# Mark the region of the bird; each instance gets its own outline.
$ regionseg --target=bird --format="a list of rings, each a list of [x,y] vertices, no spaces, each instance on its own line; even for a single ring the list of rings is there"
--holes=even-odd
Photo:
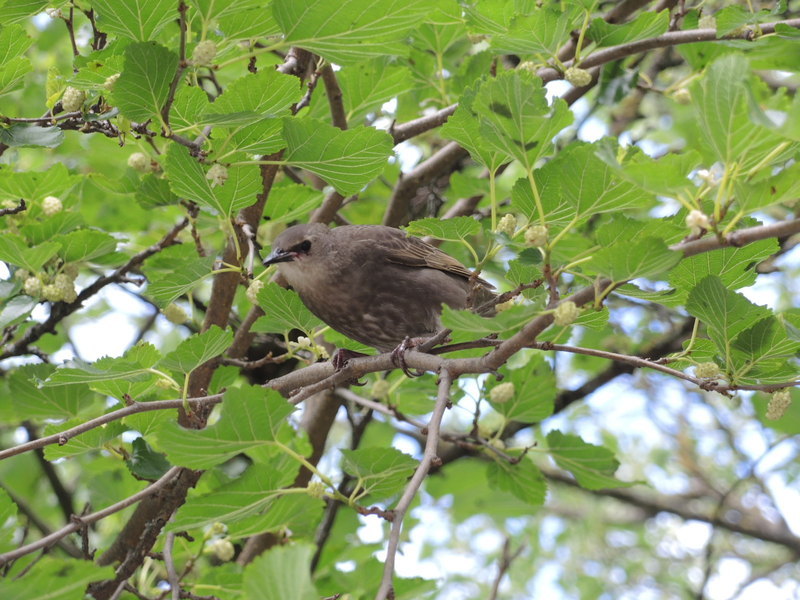
[[[276,265],[279,272],[309,310],[333,329],[352,339],[383,352],[396,350],[408,342],[435,335],[441,328],[440,317],[443,303],[454,309],[471,308],[471,304],[482,305],[493,297],[492,285],[472,272],[457,260],[439,249],[399,229],[380,225],[347,225],[331,228],[319,223],[292,225],[277,236],[263,265]]]

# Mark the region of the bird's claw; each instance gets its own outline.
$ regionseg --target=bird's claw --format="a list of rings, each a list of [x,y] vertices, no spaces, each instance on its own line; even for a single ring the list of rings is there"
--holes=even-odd
[[[407,336],[391,353],[391,360],[394,365],[402,369],[403,373],[410,378],[418,377],[424,375],[424,371],[420,371],[418,370],[413,372],[409,369],[405,359],[405,353],[409,350],[416,346],[416,343]]]

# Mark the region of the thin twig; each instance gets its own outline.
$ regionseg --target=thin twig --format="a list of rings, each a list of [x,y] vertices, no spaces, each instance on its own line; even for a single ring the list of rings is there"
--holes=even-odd
[[[450,389],[453,379],[451,373],[446,369],[442,369],[439,374],[438,392],[436,404],[428,425],[427,439],[422,459],[410,481],[407,485],[394,511],[394,518],[389,536],[382,580],[375,600],[384,600],[393,594],[393,580],[395,560],[405,515],[430,468],[438,463],[437,452],[441,422],[445,411],[450,403]]]
[[[78,518],[64,527],[32,543],[7,552],[0,555],[0,566],[11,561],[40,549],[49,547],[60,539],[79,530],[89,524],[100,520],[110,515],[121,511],[166,486],[182,469],[181,467],[172,467],[158,480],[144,489],[102,510]]]

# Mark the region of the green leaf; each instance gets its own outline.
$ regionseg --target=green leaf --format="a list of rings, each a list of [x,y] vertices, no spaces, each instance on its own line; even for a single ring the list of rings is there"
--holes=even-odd
[[[688,294],[701,280],[710,275],[718,276],[724,286],[731,289],[737,289],[753,285],[756,281],[757,274],[755,267],[762,261],[779,251],[779,243],[774,239],[756,241],[740,248],[724,248],[683,259],[679,264],[670,271],[669,282],[679,293],[681,298],[685,299]]]
[[[273,282],[269,282],[258,292],[257,300],[265,315],[258,320],[257,327],[253,331],[287,333],[293,329],[299,329],[308,334],[323,323],[305,307],[296,293],[285,289]]]
[[[0,67],[0,96],[7,94],[14,91],[23,86],[25,76],[32,70],[32,66],[29,60],[24,57],[18,57],[10,60],[4,65]],[[55,128],[50,128],[51,133],[55,136],[55,132],[61,132]],[[46,145],[48,144],[36,143],[35,145]]]
[[[344,0],[334,3],[324,0],[310,0],[304,3],[298,3],[293,0],[273,0],[272,12],[285,37],[287,43],[307,49],[335,63],[342,65],[354,64],[366,59],[391,55],[407,55],[409,47],[405,39],[410,30],[421,22],[431,8],[428,0]]]
[[[797,366],[790,362],[797,354],[800,349],[800,342],[790,339],[780,322],[772,315],[754,324],[737,335],[731,345],[730,357],[733,368],[731,376],[735,383],[744,384],[757,384],[780,383],[797,379]]]
[[[9,395],[17,415],[22,419],[29,419],[35,421],[47,419],[68,419],[77,417],[81,409],[86,407],[96,395],[85,386],[78,385],[60,388],[41,388],[38,384],[56,369],[49,365],[26,365],[18,368],[7,375]]]
[[[44,455],[47,460],[52,461],[64,458],[68,458],[99,451],[109,442],[119,437],[126,429],[120,422],[112,422],[73,437],[63,444],[45,446]],[[44,430],[44,435],[52,435],[81,424],[81,420],[75,419],[70,421],[63,422],[57,425],[47,425]]]
[[[178,19],[178,13],[177,4],[168,7],[160,0],[92,0],[92,8],[97,11],[98,21],[98,28],[102,31],[144,42],[154,39],[165,25]]]
[[[490,403],[493,409],[504,416],[507,420],[519,421],[525,423],[538,423],[553,414],[557,387],[553,370],[541,355],[534,355],[522,368],[512,369],[503,369],[505,377],[502,383],[509,382],[514,383],[514,396],[505,403]],[[491,391],[490,387],[487,392]]]
[[[39,300],[25,295],[21,295],[13,297],[7,302],[3,304],[0,313],[0,328],[4,328],[15,323],[17,321],[27,317],[39,302]]]
[[[156,452],[146,442],[144,438],[138,437],[132,443],[132,452],[129,458],[125,461],[131,473],[137,478],[151,481],[155,481],[166,473],[171,467],[164,454]]]
[[[514,17],[507,30],[492,37],[492,49],[501,54],[507,54],[534,55],[538,58],[548,58],[556,54],[557,50],[569,39],[571,30],[579,25],[577,18],[582,16],[582,11],[575,5],[567,4],[558,9],[541,7],[527,15]]]
[[[190,256],[187,258],[183,257],[177,258],[170,264],[170,271],[166,273],[155,273],[151,276],[146,267],[145,271],[150,281],[147,290],[148,294],[159,307],[165,307],[183,295],[189,293],[202,280],[211,275],[212,266],[215,260],[214,256],[204,257]]]
[[[259,5],[255,8],[237,10],[233,13],[219,18],[219,29],[226,38],[233,41],[243,39],[249,39],[273,36],[281,32],[270,11]],[[241,6],[237,1],[236,5]]]
[[[286,162],[317,174],[344,196],[355,194],[383,171],[392,152],[392,137],[385,132],[369,127],[359,127],[343,131],[331,125],[312,119],[284,118],[284,135],[287,145]]]
[[[244,76],[232,82],[223,93],[211,104],[207,105],[206,117],[214,115],[218,117],[228,114],[246,113],[253,115],[249,124],[265,117],[277,117],[289,115],[291,105],[297,102],[302,98],[303,90],[297,77],[280,73],[272,69],[264,69],[255,74]]]
[[[59,128],[53,127],[44,127],[37,125],[17,123],[6,128],[0,128],[0,142],[11,147],[39,147],[56,148],[64,141],[64,133]]]
[[[756,103],[750,88],[750,74],[746,58],[737,54],[730,54],[719,59],[710,66],[703,78],[692,86],[692,96],[700,130],[709,158],[728,164],[736,162],[742,170],[753,168],[774,151],[785,139],[762,124],[768,121]],[[782,158],[783,152],[772,157],[771,164]]]
[[[170,84],[178,66],[178,58],[176,54],[154,42],[138,42],[129,45],[125,52],[125,66],[120,77],[115,83],[113,92],[115,101],[122,114],[133,121],[143,122],[152,119],[160,120],[160,112],[167,98]]]
[[[285,420],[296,409],[273,390],[256,387],[230,388],[224,396],[220,421],[202,430],[187,430],[172,422],[168,422],[160,431],[158,437],[160,449],[165,450],[170,461],[175,464],[196,469],[207,469],[250,449],[274,444],[276,433]]]
[[[290,486],[296,477],[299,467],[298,463],[284,456],[273,462],[268,469],[260,465],[254,465],[247,469],[239,478],[207,494],[191,497],[178,512],[175,521],[168,526],[168,530],[194,529],[207,526],[217,522],[223,522],[229,526],[242,520],[268,512],[283,489]]]
[[[487,466],[487,482],[491,488],[507,491],[528,504],[534,506],[540,506],[544,504],[547,490],[547,486],[544,476],[528,457],[523,457],[518,463],[514,464],[498,458]],[[521,456],[521,451],[509,452],[513,456]]]
[[[637,278],[649,278],[661,275],[677,264],[681,258],[681,253],[670,250],[662,240],[654,237],[646,237],[633,244],[619,243],[596,252],[589,264],[601,274],[610,278],[615,282],[622,282]]]
[[[261,191],[261,179],[257,165],[246,165],[232,166],[228,168],[228,179],[224,184],[214,187],[206,177],[206,172],[197,160],[190,155],[188,149],[177,144],[172,144],[167,151],[166,170],[172,191],[177,195],[196,202],[202,206],[209,208],[224,216],[229,216],[239,210],[255,203],[257,194]]]
[[[297,543],[292,545],[276,546],[256,558],[244,569],[243,584],[244,596],[250,600],[319,600],[319,595],[315,588],[311,578],[311,559],[315,551],[312,545],[305,543]]]
[[[94,230],[83,229],[58,237],[58,243],[62,246],[58,253],[66,263],[86,261],[112,253],[116,250],[117,239],[106,233]]]
[[[454,334],[460,332],[468,334],[467,336],[457,336],[457,339],[484,336],[490,334],[499,334],[517,329],[535,317],[541,311],[537,306],[520,304],[501,312],[490,318],[483,317],[468,310],[455,310],[447,306],[443,306],[442,322],[445,327],[453,330]]]
[[[467,150],[472,158],[493,172],[510,159],[510,155],[505,151],[500,151],[487,145],[480,128],[481,121],[467,106],[462,98],[458,108],[441,129],[441,136],[454,141]]]
[[[632,486],[637,482],[624,482],[613,477],[619,465],[612,452],[605,448],[587,443],[576,435],[564,434],[558,430],[554,430],[547,434],[548,451],[559,466],[571,472],[575,477],[580,486],[590,490],[597,490]]]
[[[657,13],[651,12],[644,12],[638,15],[636,19],[624,24],[612,24],[599,17],[593,20],[587,32],[587,37],[596,43],[598,47],[618,45],[628,43],[642,39],[656,37],[668,31],[670,18],[670,10],[663,10]]]
[[[192,336],[182,341],[175,350],[166,355],[159,364],[160,368],[173,370],[188,374],[209,360],[225,352],[230,346],[233,340],[233,333],[214,325],[206,331]]]
[[[418,465],[418,461],[394,448],[366,448],[354,450],[342,449],[343,460],[342,469],[357,478],[359,488],[369,495],[372,501],[389,498],[402,490]]]
[[[459,216],[449,219],[443,220],[436,218],[426,218],[413,221],[405,228],[408,234],[419,237],[428,236],[443,240],[454,241],[464,240],[471,236],[476,235],[482,230],[479,221],[471,217],[463,216]]]
[[[136,199],[145,209],[178,204],[178,197],[171,191],[168,180],[150,173],[142,176],[141,185],[134,195]]]
[[[44,385],[48,387],[54,387],[63,385],[88,384],[105,381],[112,381],[120,379],[135,381],[140,381],[153,376],[150,369],[161,356],[151,344],[141,343],[129,350],[120,358],[104,357],[93,363],[87,363],[79,359],[66,363],[73,366],[59,368],[45,380]]]
[[[272,154],[286,146],[283,136],[283,119],[269,118],[254,123],[248,126],[236,128],[231,135],[229,144],[225,146],[226,152],[237,152],[251,154]]]
[[[21,25],[13,24],[3,27],[0,31],[0,67],[4,66],[11,60],[22,55],[33,43],[33,39],[27,34],[25,28]]]
[[[6,232],[0,238],[0,260],[4,261],[10,264],[20,266],[32,273],[38,273],[46,262],[56,255],[61,245],[56,242],[45,242],[30,249],[22,238],[11,233]]]
[[[532,169],[537,160],[552,151],[552,141],[555,135],[574,120],[566,102],[559,98],[549,105],[540,79],[526,70],[503,71],[492,79],[484,80],[477,92],[472,107],[481,120],[480,130],[485,144],[520,161],[525,169]]]
[[[689,294],[685,309],[693,316],[698,318],[708,327],[710,336],[716,343],[721,352],[726,355],[731,341],[740,333],[757,322],[772,315],[766,307],[754,305],[742,295],[727,289],[718,276],[709,275],[700,281]]]
[[[269,202],[265,205],[264,216],[271,224],[280,223],[288,223],[293,221],[300,220],[321,204],[324,197],[322,193],[308,186],[297,184],[287,180],[283,180],[274,184],[270,193]]]
[[[407,68],[393,62],[388,57],[380,57],[372,60],[360,62],[349,69],[345,69],[337,73],[338,81],[342,92],[347,122],[352,125],[361,124],[369,112],[377,112],[382,104],[408,91],[411,87],[410,74]]]
[[[110,566],[100,567],[91,562],[72,559],[61,559],[48,556],[44,556],[33,567],[31,572],[20,578],[11,578],[3,583],[4,598],[13,599],[60,600],[73,600],[84,596],[86,588],[91,582],[103,580],[111,580],[114,576],[114,569]]]

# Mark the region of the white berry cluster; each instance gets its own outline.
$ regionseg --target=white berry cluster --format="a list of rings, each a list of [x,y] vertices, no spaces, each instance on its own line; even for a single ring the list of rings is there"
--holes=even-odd
[[[222,562],[227,562],[233,559],[235,552],[235,548],[228,537],[216,539],[206,546],[206,550],[208,553],[213,554],[216,558]]]
[[[182,307],[174,303],[172,303],[166,307],[163,311],[164,316],[171,322],[179,325],[185,323],[188,319],[188,315]]]
[[[63,209],[63,205],[61,201],[58,197],[52,196],[48,196],[43,199],[42,204],[42,211],[45,216],[50,217],[62,211]]]
[[[505,234],[509,237],[513,237],[516,231],[517,221],[515,215],[511,214],[505,214],[500,220],[496,228],[496,232]]]
[[[699,363],[695,368],[695,374],[698,378],[707,379],[713,379],[719,377],[721,372],[719,366],[715,362],[709,361],[710,362]]]
[[[530,246],[543,247],[547,244],[548,238],[548,231],[546,227],[541,225],[535,225],[527,228],[524,235],[526,244]]]
[[[218,186],[224,185],[228,178],[228,170],[222,165],[217,163],[211,166],[209,170],[206,174],[206,179],[210,180],[212,188]]]
[[[209,40],[199,42],[193,51],[192,58],[193,63],[198,66],[210,66],[217,54],[217,47],[214,41]]]
[[[690,229],[692,234],[697,235],[711,228],[710,218],[701,211],[693,208],[688,214],[686,218],[686,224]]]
[[[264,286],[264,282],[261,280],[255,279],[257,280],[252,281],[248,287],[246,293],[247,298],[252,304],[256,305],[258,304],[257,297],[260,291]]]
[[[71,303],[77,299],[77,291],[74,284],[76,270],[69,269],[69,272],[64,271],[53,276],[51,276],[44,272],[37,274],[31,274],[23,270],[19,271],[14,275],[23,279],[23,290],[25,294],[34,298],[46,300],[52,302],[57,302],[61,301]]]
[[[784,388],[774,392],[771,397],[767,407],[766,418],[770,420],[777,420],[784,416],[784,415],[792,403],[790,388]]]
[[[489,399],[492,403],[499,404],[506,403],[514,397],[515,391],[515,387],[513,383],[509,382],[501,383],[492,388],[489,393]]]
[[[566,326],[571,324],[580,316],[580,310],[574,302],[570,301],[563,301],[555,308],[553,313],[555,326]]]
[[[590,84],[592,80],[592,76],[590,72],[584,69],[577,67],[571,67],[565,70],[564,77],[569,83],[576,87],[584,87]]]
[[[128,156],[127,165],[137,171],[142,173],[146,173],[152,171],[152,160],[145,154],[140,152],[136,152]]]
[[[61,102],[63,110],[67,112],[73,112],[81,109],[86,99],[86,92],[73,87],[67,87],[62,96]]]

